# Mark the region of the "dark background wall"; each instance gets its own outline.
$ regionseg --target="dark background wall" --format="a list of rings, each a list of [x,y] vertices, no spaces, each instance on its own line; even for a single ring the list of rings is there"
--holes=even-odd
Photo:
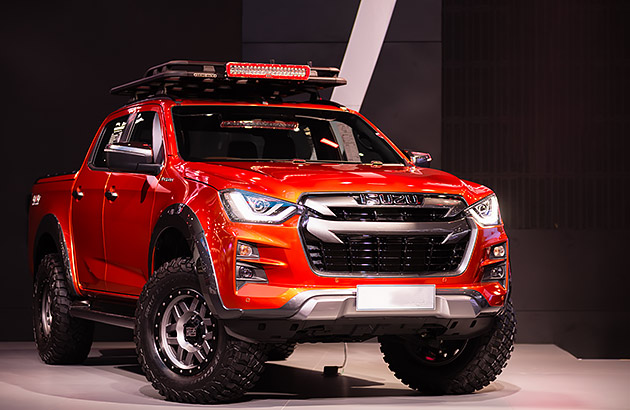
[[[97,129],[108,114],[126,102],[126,98],[107,95],[111,87],[138,78],[150,66],[173,59],[241,60],[241,1],[196,1],[177,2],[161,0],[123,1],[116,0],[104,2],[61,1],[57,2],[11,2],[3,5],[0,32],[0,76],[2,80],[1,109],[1,150],[0,171],[2,230],[0,245],[2,260],[1,277],[0,315],[3,323],[0,340],[32,340],[30,312],[31,286],[26,257],[26,197],[35,178],[50,172],[78,169]],[[121,334],[118,329],[99,327],[99,339]]]
[[[443,16],[443,168],[460,176],[490,186],[497,192],[510,239],[514,281],[514,299],[519,321],[518,342],[554,343],[581,357],[630,357],[629,338],[630,308],[627,301],[630,277],[625,261],[628,245],[630,182],[630,163],[627,159],[630,146],[630,3],[626,1],[582,0],[559,1],[445,0]]]
[[[360,0],[350,0],[341,2],[333,0],[323,0],[316,2],[304,2],[288,0],[273,0],[267,1],[243,0],[242,33],[242,56],[245,61],[269,62],[273,58],[279,63],[306,64],[309,60],[316,66],[340,66],[352,28]]]
[[[360,112],[370,118],[385,134],[394,138],[397,145],[404,149],[412,149],[432,153],[434,167],[441,167],[441,93],[442,71],[441,0],[397,0],[384,43]]]
[[[630,169],[625,158],[628,148],[630,59],[627,4],[621,1],[398,0],[383,47],[361,110],[400,146],[426,150],[433,153],[435,166],[497,190],[511,242],[515,280],[514,297],[519,319],[518,342],[555,343],[582,357],[627,357],[629,312],[625,293],[630,284],[623,257],[628,243],[625,233],[630,223],[627,208]],[[0,74],[4,84],[1,114],[3,153],[0,169],[3,180],[1,208],[5,235],[1,236],[3,296],[0,300],[0,315],[8,321],[0,340],[30,340],[30,281],[26,272],[25,199],[33,180],[44,173],[78,167],[101,120],[125,100],[106,95],[110,87],[139,76],[148,66],[175,58],[288,62],[340,66],[360,1],[295,2],[289,0],[173,3],[160,0],[135,2],[27,4],[5,6],[0,31]],[[100,339],[113,335],[110,329],[100,327]]]

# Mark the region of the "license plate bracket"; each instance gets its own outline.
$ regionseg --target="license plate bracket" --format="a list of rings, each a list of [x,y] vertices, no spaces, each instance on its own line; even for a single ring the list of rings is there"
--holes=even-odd
[[[435,310],[436,291],[435,285],[358,285],[357,290],[356,307],[357,311],[389,311],[412,310]]]

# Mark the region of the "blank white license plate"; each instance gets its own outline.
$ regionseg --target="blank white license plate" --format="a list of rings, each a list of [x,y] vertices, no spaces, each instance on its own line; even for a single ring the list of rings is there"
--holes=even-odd
[[[358,285],[357,290],[356,307],[358,311],[366,311],[375,310],[379,311],[402,310],[428,310],[435,309],[435,302],[436,296],[435,285]]]

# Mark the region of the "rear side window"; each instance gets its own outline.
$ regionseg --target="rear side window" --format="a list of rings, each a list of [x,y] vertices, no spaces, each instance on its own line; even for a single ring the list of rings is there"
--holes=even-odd
[[[124,115],[113,120],[106,124],[102,132],[99,143],[92,162],[93,166],[100,168],[106,168],[106,159],[104,150],[106,146],[113,143],[120,142],[127,124],[130,115]]]

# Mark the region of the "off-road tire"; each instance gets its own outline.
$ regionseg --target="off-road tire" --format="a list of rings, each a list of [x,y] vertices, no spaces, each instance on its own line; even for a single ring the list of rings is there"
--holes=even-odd
[[[89,354],[92,343],[94,326],[93,322],[72,317],[70,313],[71,301],[64,273],[64,267],[60,254],[47,254],[42,260],[38,268],[34,282],[33,291],[33,331],[38,352],[42,360],[48,364],[77,364],[83,362]],[[49,319],[45,322],[46,315]]]
[[[232,337],[226,333],[221,323],[212,317],[213,325],[212,339],[215,348],[207,354],[207,361],[198,365],[198,369],[187,371],[177,367],[166,355],[164,345],[159,342],[160,338],[157,331],[166,319],[166,311],[160,320],[160,314],[173,295],[191,293],[199,298],[201,293],[199,281],[190,258],[177,258],[161,266],[145,285],[137,304],[134,339],[139,362],[148,380],[158,392],[168,400],[189,403],[220,403],[236,401],[252,388],[262,372],[265,359],[264,346],[245,342]]]
[[[418,345],[420,336],[414,338],[394,336],[383,336],[379,338],[384,359],[397,378],[410,387],[424,393],[435,394],[468,394],[488,386],[502,371],[511,355],[516,328],[516,322],[512,304],[508,301],[503,311],[497,315],[489,332],[467,341],[460,354],[451,361],[447,362],[442,365],[425,362],[414,353]]]
[[[267,344],[267,361],[280,361],[288,359],[293,353],[296,347],[296,343],[277,343],[272,344]]]

